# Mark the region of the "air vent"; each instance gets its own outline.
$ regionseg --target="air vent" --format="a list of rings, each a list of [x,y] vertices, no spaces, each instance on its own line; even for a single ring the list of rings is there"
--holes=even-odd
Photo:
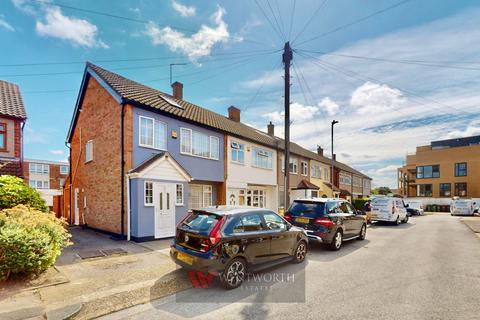
[[[159,95],[160,99],[161,98],[166,102],[171,105],[180,109],[184,110],[184,107],[180,106],[177,102],[172,99],[168,97],[163,95]]]

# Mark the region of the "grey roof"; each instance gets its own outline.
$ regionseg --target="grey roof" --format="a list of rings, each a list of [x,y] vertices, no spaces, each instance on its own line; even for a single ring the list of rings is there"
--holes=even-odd
[[[131,103],[147,107],[156,109],[162,112],[216,129],[238,137],[244,138],[257,143],[277,149],[284,150],[284,140],[273,136],[239,122],[233,121],[222,115],[183,100],[175,99],[171,95],[149,87],[104,69],[87,61],[87,66],[119,95],[127,103]],[[290,152],[304,157],[326,163],[331,163],[330,159],[308,150],[291,141],[290,148]],[[369,177],[358,171],[340,162],[336,161],[334,165],[341,169],[370,179]],[[181,107],[180,108],[167,102],[170,98],[172,100]],[[162,97],[168,97],[167,100]]]
[[[476,145],[480,144],[480,136],[478,135],[476,136],[464,137],[445,140],[433,141],[431,143],[431,147],[433,148],[450,147],[460,147],[465,146]]]
[[[18,85],[1,80],[0,81],[0,115],[9,116],[22,119],[26,119],[26,114],[23,102]]]

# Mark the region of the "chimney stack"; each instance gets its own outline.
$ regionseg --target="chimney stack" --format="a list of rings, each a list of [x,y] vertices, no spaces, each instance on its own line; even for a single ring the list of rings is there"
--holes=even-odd
[[[270,122],[267,126],[268,135],[273,136],[274,136],[274,125],[270,120]]]
[[[177,81],[171,85],[173,90],[173,97],[176,99],[183,100],[183,84]]]
[[[228,118],[236,122],[240,122],[240,109],[239,109],[234,106],[230,106],[228,109]]]
[[[322,147],[321,146],[317,146],[317,154],[321,156],[323,156],[323,151],[324,151]]]
[[[333,156],[333,160],[336,161],[336,154],[334,152]]]

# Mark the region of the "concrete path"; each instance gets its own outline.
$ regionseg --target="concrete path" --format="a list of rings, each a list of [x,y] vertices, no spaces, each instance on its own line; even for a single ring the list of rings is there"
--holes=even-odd
[[[311,248],[305,270],[297,265],[287,264],[265,272],[294,274],[302,284],[301,275],[305,273],[304,300],[295,283],[285,284],[281,282],[273,285],[265,292],[243,287],[228,292],[216,286],[206,289],[190,289],[177,294],[106,316],[101,319],[314,319],[478,319],[480,314],[480,241],[470,229],[461,222],[460,218],[442,214],[411,218],[408,224],[399,226],[375,225],[368,229],[367,240],[349,242],[338,252],[332,252],[316,247]]]

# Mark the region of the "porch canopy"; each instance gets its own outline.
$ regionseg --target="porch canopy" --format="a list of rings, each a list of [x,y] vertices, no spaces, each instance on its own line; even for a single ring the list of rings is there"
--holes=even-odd
[[[293,188],[293,190],[320,190],[320,187],[319,187],[305,179],[302,179],[299,184],[298,184],[296,188]]]

